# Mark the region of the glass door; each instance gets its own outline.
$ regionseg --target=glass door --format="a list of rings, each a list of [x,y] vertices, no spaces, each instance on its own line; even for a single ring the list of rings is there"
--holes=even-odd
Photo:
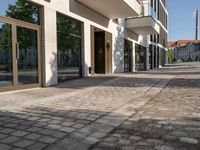
[[[0,21],[0,88],[3,87],[5,87],[13,85],[13,72],[12,49],[12,29],[11,24],[5,23]]]
[[[40,46],[41,48],[40,41],[40,26],[28,23],[21,21],[17,21],[13,19],[2,17],[0,15],[0,91],[3,91],[19,89],[29,88],[41,86],[41,67]]]
[[[38,52],[37,35],[37,31],[32,29],[21,27],[17,26],[17,38],[16,49],[17,49],[16,53],[18,76],[18,84],[22,85],[27,84],[34,84],[39,82],[38,67],[39,69],[38,62]]]

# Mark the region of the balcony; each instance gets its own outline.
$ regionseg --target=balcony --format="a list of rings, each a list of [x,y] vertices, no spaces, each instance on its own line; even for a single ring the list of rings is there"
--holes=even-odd
[[[153,10],[149,4],[150,3],[143,3],[143,11],[141,16],[128,18],[126,20],[126,28],[139,35],[144,35],[159,34],[160,32],[160,27],[158,23],[157,22],[157,15],[154,10]]]
[[[123,18],[133,16],[137,16],[141,14],[141,5],[138,0],[75,0],[86,6],[92,9],[106,17],[112,19]]]

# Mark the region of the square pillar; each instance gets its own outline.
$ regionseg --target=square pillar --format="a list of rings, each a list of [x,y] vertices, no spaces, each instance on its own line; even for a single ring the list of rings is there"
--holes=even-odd
[[[150,57],[149,51],[149,47],[146,47],[146,51],[145,54],[146,52],[146,57],[145,62],[147,72],[149,69],[149,55]]]
[[[83,35],[84,37],[82,43],[83,43],[82,52],[83,56],[82,54],[82,73],[83,77],[85,77],[89,76],[89,67],[91,67],[91,28],[90,24],[85,22],[84,24],[83,31]]]
[[[57,34],[56,15],[56,11],[50,8],[46,7],[44,7],[43,24],[43,41],[42,39],[43,47],[43,86],[49,86],[54,85],[58,83],[57,74]]]

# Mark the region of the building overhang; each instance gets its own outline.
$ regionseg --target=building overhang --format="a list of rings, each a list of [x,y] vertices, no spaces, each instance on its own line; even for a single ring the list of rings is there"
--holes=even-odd
[[[144,17],[128,18],[126,21],[126,28],[139,35],[144,35],[159,34],[160,32],[160,27],[159,25],[153,17],[149,16],[144,16]]]
[[[141,12],[141,4],[137,1],[139,0],[77,0],[77,1],[86,6],[92,9],[108,18],[113,19],[129,17],[134,16],[138,16]]]

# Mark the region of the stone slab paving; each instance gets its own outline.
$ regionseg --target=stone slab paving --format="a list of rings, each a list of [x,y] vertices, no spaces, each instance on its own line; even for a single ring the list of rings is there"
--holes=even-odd
[[[38,150],[77,150],[100,149],[168,149],[199,148],[199,143],[198,132],[200,129],[198,120],[187,121],[188,115],[194,115],[197,119],[199,116],[198,103],[190,101],[190,99],[199,99],[198,91],[199,89],[197,69],[198,64],[183,64],[176,66],[170,66],[156,71],[125,74],[121,74],[109,76],[80,79],[66,82],[60,85],[49,88],[42,88],[24,91],[12,92],[4,93],[0,94],[0,101],[1,105],[0,112],[0,150],[15,149]],[[185,94],[187,90],[191,90],[190,94],[195,92],[196,97],[189,97],[185,99]],[[182,81],[186,82],[187,87],[183,86]],[[189,136],[188,133],[192,133],[193,130],[194,136]],[[188,80],[183,80],[186,76]],[[8,96],[8,102],[5,101]],[[184,98],[184,104],[181,103]],[[194,77],[196,82],[193,81]],[[179,120],[180,118],[185,120]]]
[[[168,74],[175,74],[175,67],[177,76],[171,80],[168,84],[163,90],[144,105],[137,110],[135,114],[134,114],[99,142],[91,147],[91,149],[96,150],[116,150],[120,149],[127,150],[199,150],[200,148],[200,67],[199,63],[195,63],[191,64],[186,64],[182,66],[170,66],[173,68],[167,69],[165,68],[160,71],[161,74],[165,74],[167,70]]]

